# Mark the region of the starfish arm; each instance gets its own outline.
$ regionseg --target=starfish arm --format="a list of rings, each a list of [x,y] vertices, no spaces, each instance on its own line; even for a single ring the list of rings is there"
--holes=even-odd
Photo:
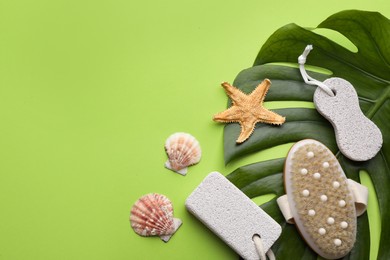
[[[240,118],[238,108],[234,106],[232,106],[226,110],[215,115],[213,118],[214,121],[225,123],[236,122],[238,122]]]
[[[224,89],[227,95],[232,99],[233,103],[236,103],[240,102],[240,101],[248,98],[247,95],[237,88],[231,85],[227,82],[223,82],[221,85]]]
[[[264,79],[250,94],[250,98],[252,99],[255,104],[261,103],[262,104],[266,95],[271,84],[271,81],[268,79]]]
[[[267,109],[264,108],[260,110],[262,111],[257,111],[257,113],[256,117],[259,123],[260,122],[270,124],[279,125],[283,124],[285,121],[285,117],[282,116],[278,114]]]
[[[238,143],[242,143],[248,139],[253,132],[255,128],[256,120],[248,120],[244,122],[240,122],[241,130],[241,132],[237,140],[235,141]]]

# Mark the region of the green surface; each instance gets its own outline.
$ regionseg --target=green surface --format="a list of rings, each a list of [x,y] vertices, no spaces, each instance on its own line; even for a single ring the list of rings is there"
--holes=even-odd
[[[0,0],[0,157],[0,259],[237,259],[237,255],[184,209],[184,200],[209,172],[216,170],[226,174],[238,167],[252,162],[285,156],[288,147],[279,147],[262,152],[226,166],[223,161],[223,126],[212,121],[211,116],[226,107],[226,95],[219,85],[220,81],[233,81],[238,72],[252,65],[255,56],[264,42],[276,29],[290,22],[313,27],[330,15],[344,9],[360,9],[378,11],[390,18],[390,6],[386,0],[366,1],[262,1],[258,0],[240,1],[116,1],[10,1]],[[141,238],[131,230],[128,220],[131,205],[141,196],[151,191],[167,195],[173,202],[176,216],[185,222],[168,244],[157,238]],[[200,142],[204,153],[201,162],[190,169],[186,178],[163,168],[166,157],[163,146],[166,138],[175,131],[191,132]]]

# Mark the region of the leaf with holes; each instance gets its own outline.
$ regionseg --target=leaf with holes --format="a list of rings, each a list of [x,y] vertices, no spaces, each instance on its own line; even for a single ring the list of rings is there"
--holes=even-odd
[[[359,170],[366,170],[371,177],[378,200],[381,222],[381,229],[378,259],[390,259],[390,250],[386,244],[390,239],[390,201],[390,45],[390,20],[378,13],[352,10],[334,14],[320,24],[317,28],[325,28],[339,32],[349,39],[357,48],[358,52],[352,52],[327,38],[294,24],[286,25],[275,32],[262,47],[255,61],[254,66],[239,73],[233,84],[248,94],[265,78],[271,79],[272,85],[265,101],[312,101],[315,88],[304,83],[298,70],[289,66],[270,64],[283,62],[296,64],[298,56],[302,53],[307,44],[312,44],[314,48],[307,61],[308,65],[320,67],[331,71],[335,77],[344,78],[353,84],[359,96],[360,106],[365,115],[373,121],[381,130],[383,137],[383,146],[380,152],[371,160],[364,162],[354,162],[346,158],[338,151],[332,125],[313,109],[305,108],[290,108],[274,110],[279,114],[286,117],[286,122],[281,126],[258,124],[253,134],[245,143],[238,145],[234,142],[241,130],[238,124],[229,124],[224,127],[224,155],[226,163],[252,153],[279,145],[298,141],[307,138],[316,139],[328,146],[336,155],[348,178],[359,181]],[[238,187],[251,198],[270,193],[280,196],[284,193],[282,177],[284,158],[245,166],[237,169],[227,176]],[[307,247],[297,233],[294,226],[286,224],[277,207],[275,199],[261,206],[283,226],[282,238],[273,247],[277,259],[316,259],[316,254]],[[345,259],[369,259],[370,249],[370,235],[367,213],[358,218],[358,232],[355,247]],[[327,79],[329,75],[310,72],[311,76],[320,80]]]

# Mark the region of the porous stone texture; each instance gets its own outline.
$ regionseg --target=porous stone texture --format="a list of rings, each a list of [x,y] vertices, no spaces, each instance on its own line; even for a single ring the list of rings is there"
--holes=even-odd
[[[356,161],[365,161],[374,157],[380,150],[383,142],[382,135],[378,127],[363,114],[359,106],[359,102],[357,94],[353,86],[347,81],[341,78],[334,77],[324,81],[324,84],[331,88],[335,95],[334,97],[331,97],[320,88],[317,88],[314,94],[314,103],[319,113],[325,117],[334,127],[337,144],[341,152],[350,159]]]
[[[211,172],[187,199],[185,204],[187,209],[242,257],[249,260],[256,260],[260,258],[257,252],[252,238],[256,234],[260,236],[266,253],[281,234],[281,226],[274,220],[227,179],[221,174],[217,172]]]

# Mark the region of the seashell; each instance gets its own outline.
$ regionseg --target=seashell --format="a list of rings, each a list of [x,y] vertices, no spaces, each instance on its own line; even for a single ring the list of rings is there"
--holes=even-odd
[[[186,175],[188,166],[193,165],[199,162],[201,157],[201,149],[199,143],[196,138],[189,134],[180,132],[179,133],[175,133],[168,137],[165,143],[165,149],[168,156],[168,160],[165,164],[165,167],[174,171],[182,175]]]
[[[131,210],[130,217],[131,226],[135,232],[141,236],[158,236],[165,242],[167,242],[180,226],[183,222],[179,219],[173,218],[173,206],[170,200],[165,196],[160,194],[154,193],[149,194],[145,195],[136,201]]]

